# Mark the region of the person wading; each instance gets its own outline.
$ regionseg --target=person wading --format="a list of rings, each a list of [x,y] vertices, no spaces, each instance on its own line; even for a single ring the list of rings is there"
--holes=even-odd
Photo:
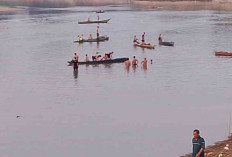
[[[200,136],[200,131],[196,129],[196,130],[193,131],[193,136],[194,136],[192,140],[193,148],[193,150],[192,157],[205,157],[204,153],[205,147],[205,140],[201,137]]]
[[[132,66],[136,66],[138,62],[138,61],[135,57],[134,55],[132,62]]]
[[[147,59],[145,57],[144,60],[141,62],[143,69],[147,69]]]

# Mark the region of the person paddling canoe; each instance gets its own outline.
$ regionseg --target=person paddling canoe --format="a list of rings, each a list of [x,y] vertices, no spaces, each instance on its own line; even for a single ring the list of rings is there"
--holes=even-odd
[[[146,43],[145,42],[145,31],[142,35],[142,44]]]
[[[96,33],[98,41],[99,39],[99,32],[100,34],[99,26],[97,26]]]

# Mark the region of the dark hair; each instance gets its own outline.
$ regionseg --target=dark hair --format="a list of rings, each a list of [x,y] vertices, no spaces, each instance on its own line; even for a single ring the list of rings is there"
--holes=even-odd
[[[135,58],[135,56],[132,57]]]
[[[193,131],[199,134],[201,132],[197,129],[196,129]]]

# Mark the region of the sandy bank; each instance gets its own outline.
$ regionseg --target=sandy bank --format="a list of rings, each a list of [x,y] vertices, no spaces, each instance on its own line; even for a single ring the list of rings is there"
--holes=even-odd
[[[231,157],[232,155],[232,134],[227,140],[218,142],[211,146],[208,146],[206,149],[205,153],[205,157],[219,157],[220,153],[221,154],[223,155],[220,157]],[[191,154],[186,154],[188,155],[181,156],[184,157],[191,157]],[[226,148],[228,145],[228,149]]]
[[[136,1],[132,2],[138,7],[144,8],[149,10],[153,10],[157,9],[162,10],[170,10],[183,11],[202,10],[219,10],[228,11],[232,11],[232,2],[227,2],[209,1]]]
[[[21,11],[23,10],[18,8],[13,7],[1,6],[0,4],[0,13],[12,12]]]

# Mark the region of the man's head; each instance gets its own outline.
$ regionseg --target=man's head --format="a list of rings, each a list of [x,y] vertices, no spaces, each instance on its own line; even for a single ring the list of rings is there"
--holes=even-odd
[[[200,131],[197,129],[196,128],[193,132],[194,139],[195,138],[199,138],[200,134]]]
[[[145,35],[145,31],[143,34]]]
[[[77,53],[74,53],[75,56]]]
[[[96,27],[99,28],[99,26]]]
[[[143,59],[146,60],[146,58]]]
[[[132,57],[135,59],[135,56]]]
[[[86,56],[88,56],[87,53]]]

